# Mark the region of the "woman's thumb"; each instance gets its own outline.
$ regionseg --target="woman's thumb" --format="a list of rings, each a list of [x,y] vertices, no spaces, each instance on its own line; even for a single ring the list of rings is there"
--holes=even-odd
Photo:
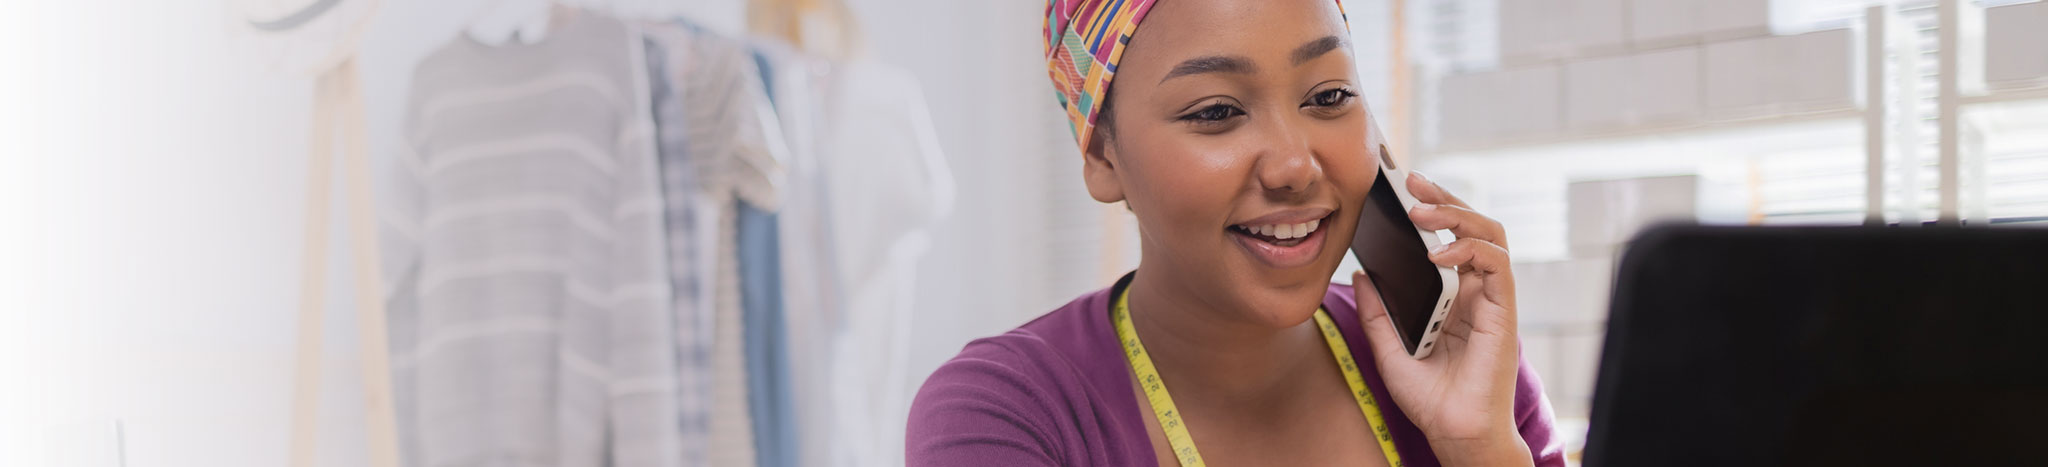
[[[1406,355],[1406,351],[1377,291],[1376,286],[1370,282],[1369,277],[1362,271],[1353,272],[1353,289],[1360,320],[1363,326],[1369,345],[1377,360],[1398,355]]]

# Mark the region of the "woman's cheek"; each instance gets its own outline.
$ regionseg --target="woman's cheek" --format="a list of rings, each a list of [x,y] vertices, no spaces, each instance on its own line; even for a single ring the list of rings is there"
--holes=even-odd
[[[1338,157],[1346,163],[1332,165],[1330,176],[1339,189],[1349,196],[1363,197],[1369,191],[1376,178],[1379,165],[1374,155],[1370,152],[1353,150]]]
[[[1236,165],[1227,154],[1190,148],[1188,163],[1178,166],[1169,182],[1172,188],[1163,194],[1171,198],[1168,202],[1176,204],[1183,217],[1189,224],[1211,224],[1228,215],[1232,202],[1243,190],[1243,176],[1237,175]]]
[[[1128,184],[1126,194],[1140,218],[1149,220],[1148,224],[1164,227],[1169,225],[1180,226],[1188,222],[1201,209],[1203,196],[1212,195],[1214,190],[1206,163],[1200,162],[1204,155],[1184,146],[1165,141],[1143,145],[1144,151],[1127,154],[1125,169],[1133,172],[1126,179]]]
[[[1361,197],[1370,190],[1379,166],[1375,151],[1369,150],[1370,140],[1365,132],[1350,129],[1361,125],[1338,125],[1330,132],[1320,135],[1318,148],[1326,175],[1347,197],[1356,196]]]

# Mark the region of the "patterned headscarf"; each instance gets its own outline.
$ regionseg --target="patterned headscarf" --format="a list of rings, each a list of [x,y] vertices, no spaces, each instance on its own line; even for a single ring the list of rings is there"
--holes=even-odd
[[[1044,30],[1045,52],[1051,79],[1078,145],[1085,151],[1096,124],[1096,120],[1123,53],[1139,23],[1157,0],[1048,0]],[[1336,0],[1339,11],[1343,15],[1341,0]]]

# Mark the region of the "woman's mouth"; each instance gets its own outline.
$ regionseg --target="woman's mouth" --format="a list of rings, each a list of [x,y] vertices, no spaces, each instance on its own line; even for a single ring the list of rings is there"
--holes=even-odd
[[[1241,224],[1229,226],[1227,230],[1232,234],[1236,243],[1256,260],[1273,268],[1291,268],[1311,264],[1319,256],[1324,240],[1324,228],[1331,215],[1302,222],[1267,224]]]

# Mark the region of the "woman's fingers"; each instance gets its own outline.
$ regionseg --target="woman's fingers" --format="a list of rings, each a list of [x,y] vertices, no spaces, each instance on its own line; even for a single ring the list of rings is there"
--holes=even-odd
[[[1473,327],[1472,307],[1470,302],[1454,306],[1444,325],[1444,333],[1463,336],[1468,334]],[[1483,278],[1470,275],[1462,275],[1458,287],[1457,296],[1463,301],[1482,294],[1481,288],[1485,286]]]
[[[1410,171],[1406,182],[1410,192],[1416,199],[1425,203],[1438,204],[1447,204],[1470,209],[1470,205],[1419,173]]]
[[[1410,210],[1409,215],[1419,228],[1430,230],[1439,230],[1448,229],[1459,238],[1470,238],[1482,240],[1506,247],[1506,235],[1503,225],[1491,218],[1463,206],[1452,204],[1421,204]]]
[[[1390,319],[1375,287],[1363,271],[1356,271],[1353,275],[1354,296],[1367,339],[1375,356],[1379,358],[1407,354],[1401,340]]]
[[[1418,227],[1429,230],[1450,229],[1458,238],[1474,238],[1487,241],[1506,248],[1508,244],[1504,226],[1497,221],[1472,209],[1469,204],[1418,173],[1411,171],[1407,182],[1410,191],[1421,204],[1410,210],[1409,215]]]
[[[1506,249],[1496,244],[1475,238],[1461,238],[1429,254],[1431,261],[1440,266],[1460,266],[1461,281],[1473,280],[1484,281],[1480,293],[1487,299],[1510,309],[1514,306],[1514,291],[1512,282],[1510,257]]]

